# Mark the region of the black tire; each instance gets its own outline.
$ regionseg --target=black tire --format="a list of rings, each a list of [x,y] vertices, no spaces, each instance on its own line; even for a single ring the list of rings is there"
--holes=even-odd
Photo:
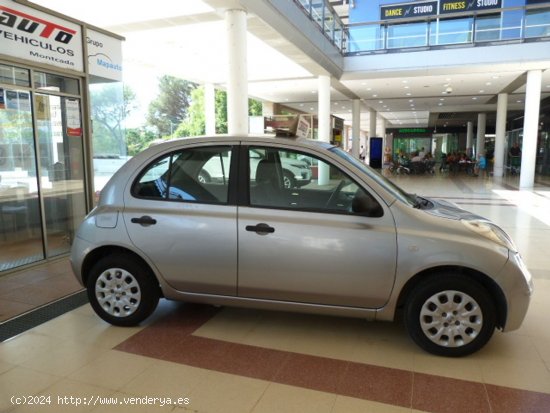
[[[452,357],[459,357],[474,353],[485,345],[492,336],[496,325],[496,310],[494,302],[490,294],[480,283],[473,279],[459,274],[446,274],[441,273],[431,276],[417,285],[409,294],[404,308],[404,321],[409,334],[416,344],[426,351],[433,354]]]
[[[104,320],[114,325],[121,326],[135,326],[147,318],[155,309],[158,303],[160,295],[160,288],[156,279],[149,269],[137,262],[135,258],[127,254],[113,254],[100,259],[91,270],[87,282],[87,292],[90,303],[95,312]]]
[[[296,188],[297,184],[294,175],[290,171],[285,169],[284,171],[283,169],[283,180],[284,188],[289,189]]]

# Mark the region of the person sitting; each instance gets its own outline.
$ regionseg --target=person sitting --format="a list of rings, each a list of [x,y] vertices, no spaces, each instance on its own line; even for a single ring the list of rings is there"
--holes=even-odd
[[[421,162],[423,159],[424,158],[420,156],[419,152],[414,152],[412,155],[411,162]]]

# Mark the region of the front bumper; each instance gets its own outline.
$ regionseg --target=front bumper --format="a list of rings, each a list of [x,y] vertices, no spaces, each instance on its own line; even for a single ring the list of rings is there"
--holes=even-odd
[[[534,288],[532,276],[523,261],[519,253],[509,252],[509,259],[500,274],[497,280],[505,293],[507,304],[507,318],[502,331],[512,331],[518,329],[521,325],[526,315]]]

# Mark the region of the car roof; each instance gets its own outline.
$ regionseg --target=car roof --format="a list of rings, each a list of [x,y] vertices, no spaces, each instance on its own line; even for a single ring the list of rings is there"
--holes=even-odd
[[[152,145],[150,148],[156,148],[160,152],[166,149],[184,144],[185,145],[197,143],[216,143],[233,142],[238,141],[245,144],[267,143],[290,144],[296,144],[305,148],[327,149],[335,146],[330,143],[317,140],[303,138],[289,137],[277,137],[270,135],[247,135],[249,136],[223,134],[223,135],[188,137],[173,139]]]

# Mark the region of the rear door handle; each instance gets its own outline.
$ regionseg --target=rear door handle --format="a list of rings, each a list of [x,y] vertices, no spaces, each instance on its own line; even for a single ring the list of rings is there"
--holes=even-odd
[[[249,225],[245,227],[246,231],[253,232],[264,235],[270,233],[274,233],[276,229],[272,227],[265,223],[260,223],[256,225]]]
[[[131,221],[132,223],[139,224],[143,226],[155,225],[157,222],[155,219],[149,216],[146,215],[138,218],[132,218]]]

